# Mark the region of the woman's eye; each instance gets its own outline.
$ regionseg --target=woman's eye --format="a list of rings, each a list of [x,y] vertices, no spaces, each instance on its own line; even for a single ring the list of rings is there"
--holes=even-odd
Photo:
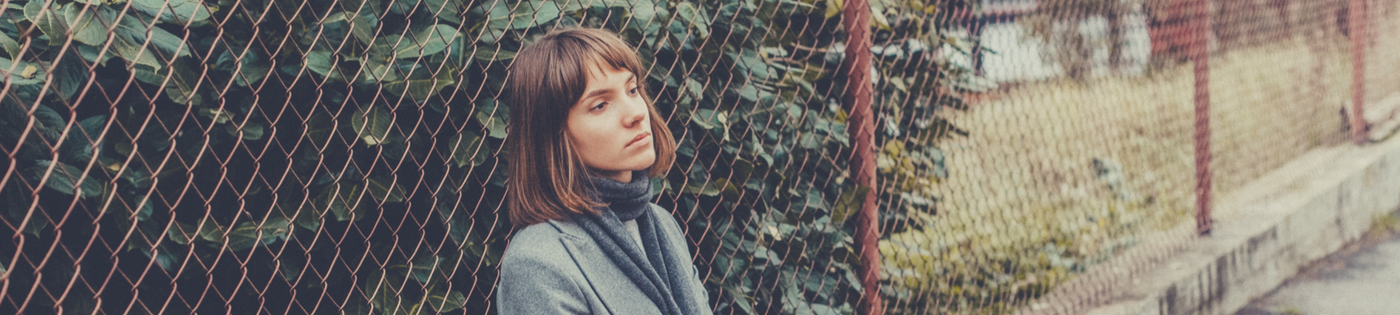
[[[635,95],[639,93],[639,87],[633,87],[628,91],[629,95]]]
[[[590,110],[597,111],[595,110],[600,110],[608,103],[606,102],[601,102],[591,108]]]

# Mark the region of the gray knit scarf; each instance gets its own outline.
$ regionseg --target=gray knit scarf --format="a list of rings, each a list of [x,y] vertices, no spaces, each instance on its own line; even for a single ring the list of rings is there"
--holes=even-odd
[[[615,265],[655,303],[664,314],[689,315],[698,313],[689,301],[695,297],[693,290],[685,282],[689,267],[678,262],[688,261],[688,257],[674,257],[671,245],[659,228],[661,221],[648,209],[652,204],[648,201],[653,197],[650,180],[644,172],[638,171],[633,173],[631,183],[623,183],[612,179],[594,176],[590,179],[594,187],[593,197],[607,205],[596,215],[577,215],[574,220],[599,246]],[[636,220],[644,251],[639,247],[624,227],[623,221]]]

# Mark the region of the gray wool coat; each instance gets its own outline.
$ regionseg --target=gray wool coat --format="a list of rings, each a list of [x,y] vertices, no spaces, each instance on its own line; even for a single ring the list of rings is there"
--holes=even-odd
[[[581,227],[569,221],[554,220],[525,227],[514,235],[502,259],[500,276],[496,294],[500,312],[504,315],[523,314],[611,314],[620,315],[643,314],[661,314],[660,310],[600,249]],[[670,213],[652,203],[653,215],[660,219],[660,227],[666,241],[670,241],[676,259],[668,263],[691,265],[690,284],[699,295],[687,301],[683,300],[677,303],[690,303],[704,314],[713,314],[708,305],[708,297],[696,272],[682,231]]]

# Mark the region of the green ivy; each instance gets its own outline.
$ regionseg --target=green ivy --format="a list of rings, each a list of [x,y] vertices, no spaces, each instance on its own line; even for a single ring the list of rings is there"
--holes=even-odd
[[[47,247],[29,245],[0,249],[26,257],[52,257],[42,269],[24,263],[6,266],[17,287],[62,291],[74,274],[101,280],[112,270],[146,278],[105,288],[104,304],[93,303],[95,291],[73,290],[61,307],[83,312],[124,310],[131,299],[155,312],[239,312],[329,309],[358,314],[381,313],[489,312],[497,266],[511,228],[503,212],[508,107],[494,101],[517,49],[556,26],[582,25],[612,29],[639,46],[658,105],[679,143],[675,168],[655,181],[661,204],[685,221],[708,292],[721,313],[851,313],[861,293],[850,219],[869,190],[881,198],[881,224],[888,235],[915,226],[934,213],[932,186],[947,174],[937,140],[959,133],[940,113],[965,107],[957,96],[970,76],[939,58],[948,26],[931,22],[947,8],[897,1],[872,1],[876,22],[876,86],[880,187],[857,187],[845,167],[852,146],[839,96],[845,83],[838,69],[844,54],[838,1],[581,1],[349,0],[334,1],[226,0],[12,1],[0,13],[0,69],[5,69],[0,135],[21,176],[0,188],[11,224],[21,224],[30,242],[61,242],[64,249],[110,248],[112,255],[44,254]],[[32,299],[31,308],[59,307],[50,300]],[[80,213],[57,231],[52,221]]]

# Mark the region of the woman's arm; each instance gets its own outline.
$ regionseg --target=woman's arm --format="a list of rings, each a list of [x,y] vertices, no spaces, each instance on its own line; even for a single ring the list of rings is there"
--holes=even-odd
[[[520,246],[516,251],[508,251],[502,261],[500,281],[496,291],[500,314],[506,315],[517,314],[591,314],[581,287],[564,269],[572,261],[567,257],[544,257],[549,255],[535,249],[541,248],[518,243],[511,245]]]

